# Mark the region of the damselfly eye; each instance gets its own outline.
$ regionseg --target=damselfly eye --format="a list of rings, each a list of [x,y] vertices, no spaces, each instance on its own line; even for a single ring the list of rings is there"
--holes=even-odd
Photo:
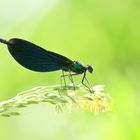
[[[88,65],[87,68],[90,73],[94,72],[93,71],[93,67],[90,65]]]

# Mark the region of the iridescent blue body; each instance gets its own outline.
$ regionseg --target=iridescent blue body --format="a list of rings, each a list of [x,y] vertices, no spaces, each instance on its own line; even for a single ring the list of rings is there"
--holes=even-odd
[[[72,72],[76,74],[80,74],[84,73],[85,74],[87,70],[91,73],[92,73],[93,69],[91,65],[84,66],[80,63],[77,61],[73,61],[70,59],[64,56],[48,50],[46,50],[42,48],[37,45],[25,40],[17,38],[13,38],[7,41],[3,39],[0,38],[0,42],[7,45],[8,47],[8,49],[11,54],[17,62],[26,68],[32,70],[32,71],[43,72],[48,72],[53,71],[60,70],[68,72]]]

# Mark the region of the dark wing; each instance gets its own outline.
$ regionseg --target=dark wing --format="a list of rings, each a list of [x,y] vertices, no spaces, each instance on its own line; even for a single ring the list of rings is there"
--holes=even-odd
[[[31,70],[41,72],[45,72],[54,71],[62,69],[68,69],[69,65],[73,63],[73,61],[63,56],[53,52],[49,51],[46,50],[32,43],[22,39],[14,38],[8,41],[10,45],[8,45],[8,47],[9,51],[16,61],[23,66]]]

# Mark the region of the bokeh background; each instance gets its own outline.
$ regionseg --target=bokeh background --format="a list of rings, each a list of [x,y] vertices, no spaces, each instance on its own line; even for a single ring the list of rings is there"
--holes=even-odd
[[[21,114],[20,116],[7,118],[0,117],[0,140],[63,140],[132,140],[136,140],[140,139],[140,54],[140,0],[53,0],[6,0],[0,1],[0,37],[2,38],[9,39],[15,37],[26,39],[35,43],[49,50],[57,52],[75,60],[77,60],[85,64],[92,64],[94,68],[94,73],[87,75],[91,85],[104,84],[108,93],[113,97],[114,103],[113,111],[110,113],[105,113],[95,116],[93,112],[82,112],[79,110],[73,110],[71,114],[65,110],[60,114],[55,113],[54,106],[49,104],[33,105],[27,108],[20,110]],[[0,44],[0,101],[8,99],[14,96],[19,92],[41,85],[51,85],[60,83],[60,71],[49,73],[39,73],[33,72],[22,67],[12,58],[4,44]],[[80,77],[76,77],[76,82],[81,81]]]

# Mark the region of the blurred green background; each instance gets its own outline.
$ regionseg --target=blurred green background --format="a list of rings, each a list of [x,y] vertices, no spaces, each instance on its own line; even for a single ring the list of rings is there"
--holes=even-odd
[[[65,109],[60,115],[55,113],[53,105],[47,104],[33,105],[27,108],[22,109],[20,116],[7,118],[0,117],[0,140],[73,140],[136,140],[140,139],[140,88],[140,4],[140,0],[53,0],[5,0],[0,2],[0,37],[7,39],[15,37],[22,38],[33,42],[49,50],[57,52],[75,60],[77,60],[84,64],[92,64],[94,68],[94,74],[88,74],[88,78],[92,86],[93,85],[102,84],[106,85],[106,89],[114,99],[114,103],[113,112],[101,114],[97,116],[89,112],[83,112],[74,109],[72,113],[68,113]],[[0,101],[8,99],[14,96],[19,92],[32,88],[36,86],[58,84],[60,83],[60,71],[49,73],[39,73],[33,72],[22,67],[16,63],[9,53],[5,45],[0,44]],[[77,82],[81,80],[79,75],[76,79]]]

